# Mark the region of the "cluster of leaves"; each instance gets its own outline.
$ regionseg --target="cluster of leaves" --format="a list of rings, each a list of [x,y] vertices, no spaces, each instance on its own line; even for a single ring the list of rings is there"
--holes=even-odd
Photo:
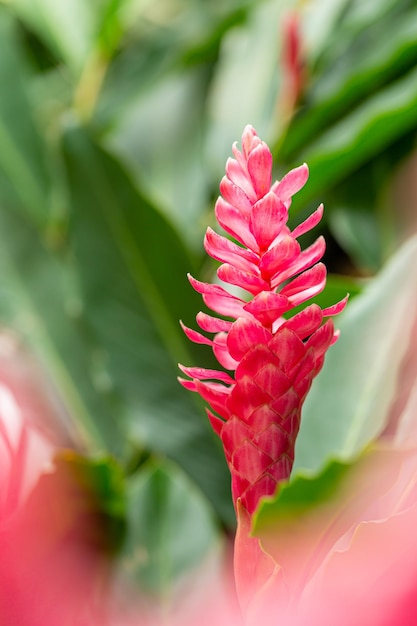
[[[340,255],[354,276],[375,274],[398,243],[397,218],[388,193],[394,165],[411,151],[416,133],[417,11],[412,0],[347,0],[310,2],[302,15],[306,76],[300,107],[289,123],[280,117],[281,78],[279,64],[283,16],[294,2],[263,1],[167,0],[156,3],[137,0],[10,0],[0,7],[0,79],[3,87],[0,99],[0,320],[30,346],[65,408],[70,423],[74,447],[88,458],[109,455],[122,471],[127,502],[126,551],[131,554],[145,546],[147,557],[129,565],[141,584],[159,594],[207,551],[234,522],[227,468],[219,446],[197,401],[178,386],[176,363],[202,362],[182,335],[178,319],[190,326],[202,303],[185,279],[188,270],[197,276],[213,270],[205,264],[201,243],[229,147],[248,122],[273,146],[279,175],[292,166],[308,161],[311,179],[293,207],[294,220],[318,198],[326,203],[331,267],[341,270]],[[315,385],[305,411],[296,464],[318,473],[335,454],[350,459],[382,431],[395,393],[395,381],[408,341],[404,311],[413,304],[415,279],[407,270],[411,253],[409,249],[361,295],[341,323],[342,339],[328,356],[328,364]],[[328,304],[362,289],[356,277],[329,277]],[[390,354],[390,369],[381,366]]]

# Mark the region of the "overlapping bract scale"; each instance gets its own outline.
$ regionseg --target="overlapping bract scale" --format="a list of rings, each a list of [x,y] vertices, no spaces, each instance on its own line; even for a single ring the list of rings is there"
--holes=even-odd
[[[238,498],[250,515],[254,512],[262,496],[272,495],[280,481],[288,479],[294,459],[294,447],[300,424],[302,405],[314,378],[321,369],[327,349],[339,337],[329,317],[342,312],[348,298],[322,310],[317,304],[310,304],[295,314],[290,314],[293,308],[308,301],[324,289],[326,282],[326,269],[321,260],[325,250],[325,242],[322,236],[303,252],[297,239],[317,225],[323,214],[322,205],[291,232],[286,222],[293,195],[303,187],[308,177],[308,167],[304,164],[290,171],[279,181],[272,183],[272,156],[268,147],[258,136],[252,126],[247,126],[242,134],[241,151],[235,143],[232,148],[233,156],[226,162],[226,174],[220,184],[220,196],[216,202],[215,213],[219,224],[233,240],[208,228],[204,242],[206,253],[221,263],[217,272],[218,278],[226,285],[203,283],[189,276],[190,282],[216,316],[201,312],[196,317],[200,330],[213,334],[212,338],[183,325],[184,332],[191,341],[211,346],[219,364],[230,372],[194,367],[180,367],[188,379],[179,379],[184,387],[200,394],[210,407],[207,414],[214,431],[221,438],[232,478],[232,495],[236,506]],[[241,289],[241,295],[227,288],[228,283]]]

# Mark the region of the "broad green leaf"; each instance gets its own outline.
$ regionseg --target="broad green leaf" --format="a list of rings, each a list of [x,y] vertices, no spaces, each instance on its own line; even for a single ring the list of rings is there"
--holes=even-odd
[[[26,60],[20,47],[15,21],[9,16],[4,8],[0,8],[0,36],[1,44],[0,67],[0,81],[3,86],[0,97],[0,200],[9,203],[13,209],[18,209],[26,213],[38,224],[44,224],[48,213],[49,193],[49,174],[47,168],[45,148],[35,123],[33,107],[28,94],[27,86],[30,74]]]
[[[107,128],[118,122],[119,117],[124,115],[125,109],[130,110],[137,104],[141,96],[151,97],[152,90],[159,90],[159,81],[169,81],[170,72],[187,74],[191,68],[199,68],[206,71],[208,80],[217,57],[220,44],[225,33],[236,25],[244,21],[254,0],[232,0],[226,4],[222,2],[194,2],[170,0],[156,4],[139,0],[125,0],[119,16],[123,29],[127,35],[123,46],[110,64],[100,99],[96,118],[99,124]],[[200,99],[207,90],[203,84]]]
[[[129,109],[119,115],[106,139],[106,144],[127,166],[141,186],[166,214],[194,249],[201,247],[202,235],[202,215],[206,208],[209,199],[208,178],[203,157],[203,136],[204,94],[208,77],[206,68],[197,67],[181,73],[171,72],[145,93],[138,96],[137,101],[131,101]],[[166,115],[168,109],[171,115]]]
[[[52,50],[57,56],[62,58],[76,74],[80,72],[87,58],[97,43],[107,47],[109,26],[106,22],[106,18],[113,21],[113,28],[117,28],[114,0],[92,0],[88,2],[84,0],[65,0],[65,2],[57,2],[53,0],[11,0],[11,6],[21,18],[25,21]]]
[[[67,130],[64,142],[64,151],[71,194],[71,219],[70,236],[86,318],[85,332],[96,345],[96,364],[98,380],[118,398],[118,409],[113,418],[127,425],[126,434],[139,448],[163,452],[178,462],[205,491],[224,518],[233,519],[229,490],[229,477],[220,449],[199,404],[194,404],[195,397],[183,390],[177,382],[177,362],[193,363],[192,348],[179,327],[180,318],[190,325],[202,303],[187,283],[186,272],[192,269],[192,263],[176,232],[162,216],[135,188],[119,163],[98,147],[81,127]],[[101,415],[96,415],[97,425]]]
[[[328,58],[316,68],[312,69],[313,74],[305,105],[301,107],[291,124],[285,139],[280,146],[280,157],[293,160],[298,152],[305,150],[306,146],[327,128],[345,115],[349,115],[353,108],[379,90],[383,91],[393,81],[414,67],[417,59],[416,35],[417,11],[412,9],[396,15],[396,11],[384,14],[378,1],[378,15],[368,15],[364,26],[356,20],[350,29],[347,24],[348,17],[343,18],[337,28],[337,40],[328,39],[326,43],[326,51]],[[305,22],[314,16],[318,17],[322,13],[315,7],[310,7]],[[341,38],[340,29],[348,30],[347,36]],[[390,37],[385,36],[389,27]]]
[[[299,152],[297,162],[307,162],[310,169],[309,183],[297,195],[294,200],[294,210],[322,194],[323,190],[334,185],[371,158],[376,156],[381,150],[411,129],[415,127],[415,109],[417,105],[417,71],[415,69],[369,98],[352,112],[327,130],[312,144]]]
[[[385,427],[390,408],[398,392],[398,376],[400,366],[409,346],[409,340],[417,304],[417,241],[415,237],[404,245],[381,272],[347,308],[343,315],[335,319],[335,325],[341,332],[339,340],[327,353],[324,368],[315,381],[304,405],[299,436],[296,444],[295,471],[305,468],[316,471],[330,458],[350,459],[368,443],[378,436]]]
[[[128,532],[123,567],[139,584],[143,591],[152,593],[161,598],[169,598],[181,576],[190,572],[207,556],[209,551],[218,547],[219,531],[207,502],[185,474],[174,465],[166,461],[152,461],[140,469],[128,482]]]
[[[111,389],[103,385],[97,373],[97,361],[101,352],[86,331],[84,307],[76,287],[70,264],[65,265],[40,236],[38,230],[21,215],[6,205],[0,205],[0,318],[2,325],[14,329],[25,343],[33,349],[70,421],[76,445],[95,453],[109,451],[122,458],[126,455],[127,443],[124,438],[123,427],[118,407],[118,401]]]
[[[306,49],[308,50],[308,57],[310,62],[314,61],[327,48],[329,39],[331,35],[340,25],[340,20],[346,10],[350,0],[310,0],[307,4],[302,7],[303,23],[303,32],[305,40]]]

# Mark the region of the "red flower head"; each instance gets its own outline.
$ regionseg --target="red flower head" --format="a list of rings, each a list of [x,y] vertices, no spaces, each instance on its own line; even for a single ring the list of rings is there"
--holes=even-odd
[[[197,314],[197,323],[203,331],[214,334],[213,340],[183,325],[187,337],[193,342],[211,345],[218,362],[231,373],[194,367],[179,367],[191,380],[179,379],[185,388],[199,393],[213,410],[206,410],[213,429],[221,438],[232,478],[232,492],[236,508],[238,498],[250,514],[254,512],[261,497],[273,494],[279,482],[288,478],[293,464],[295,440],[299,429],[301,408],[312,381],[322,367],[326,350],[337,339],[332,320],[323,320],[340,312],[345,306],[347,298],[324,310],[312,303],[291,317],[284,315],[321,292],[326,284],[326,268],[320,261],[325,251],[325,242],[322,236],[302,252],[297,238],[317,225],[323,214],[322,205],[307,219],[292,231],[287,226],[288,214],[292,196],[303,187],[308,177],[307,165],[302,165],[271,185],[272,156],[268,147],[257,135],[253,127],[247,126],[242,135],[242,151],[233,145],[234,158],[228,159],[215,210],[217,221],[235,241],[229,240],[208,228],[205,237],[205,249],[210,256],[222,263],[216,272],[220,280],[242,288],[251,295],[247,300],[234,295],[221,286],[204,283],[189,277],[192,287],[201,294],[206,305],[222,318],[213,317],[202,312]]]

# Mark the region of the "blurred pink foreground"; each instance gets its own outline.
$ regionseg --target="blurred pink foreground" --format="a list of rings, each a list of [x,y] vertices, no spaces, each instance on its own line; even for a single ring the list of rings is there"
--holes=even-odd
[[[175,626],[237,626],[244,623],[232,595],[231,574],[220,567],[192,575],[176,610],[160,619],[158,608],[145,610],[132,588],[125,594],[111,582],[117,578],[117,562],[108,560],[101,547],[100,529],[85,497],[71,474],[58,471],[52,455],[70,444],[57,416],[57,409],[25,354],[23,359],[10,352],[5,360],[1,353],[4,346],[0,339],[0,456],[1,472],[0,495],[0,626],[156,626],[169,624]],[[273,624],[288,626],[352,626],[411,626],[417,623],[417,396],[417,326],[415,322],[412,341],[402,369],[397,401],[392,408],[389,424],[378,445],[348,478],[336,507],[331,501],[316,511],[301,525],[294,525],[284,538],[272,534],[263,536],[263,547],[275,555],[279,553],[282,569],[268,588],[259,588],[246,614],[246,625]]]

